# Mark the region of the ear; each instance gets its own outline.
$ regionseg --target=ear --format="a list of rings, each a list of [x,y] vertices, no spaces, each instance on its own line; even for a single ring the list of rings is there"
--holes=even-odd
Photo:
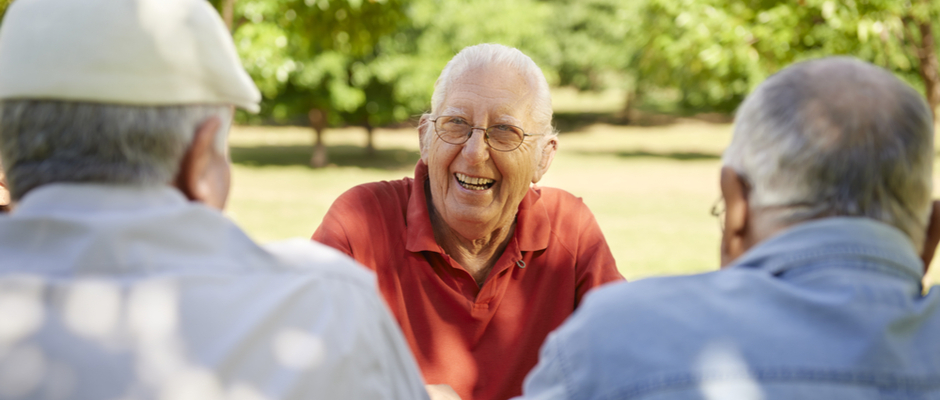
[[[554,158],[554,156],[557,150],[558,142],[557,137],[553,137],[546,142],[542,149],[542,153],[539,159],[537,168],[533,177],[532,183],[537,183],[544,175],[548,170]]]
[[[214,142],[221,123],[218,117],[213,116],[207,119],[197,130],[190,146],[185,153],[177,176],[175,180],[175,185],[189,200],[203,203],[219,209],[224,207],[228,189],[228,161],[226,155],[220,154],[216,151]]]
[[[735,171],[729,167],[725,166],[721,170],[720,182],[722,194],[725,204],[725,214],[724,227],[721,244],[721,266],[726,267],[750,247],[749,220],[749,210],[747,185],[745,180]]]
[[[430,125],[430,114],[423,114],[419,121],[418,129],[419,137],[420,157],[422,161],[426,164],[428,163],[428,147],[430,143],[430,139],[426,137],[429,129],[433,129]]]
[[[940,201],[934,201],[932,204],[932,208],[930,217],[928,221],[926,233],[925,237],[925,241],[921,255],[924,267],[924,272],[926,273],[935,254],[936,249],[940,240]]]
[[[5,179],[5,177],[0,170],[0,213],[8,212],[12,203]]]

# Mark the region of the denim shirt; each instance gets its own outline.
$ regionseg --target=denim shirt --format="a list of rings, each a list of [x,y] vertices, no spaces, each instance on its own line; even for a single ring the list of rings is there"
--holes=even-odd
[[[523,399],[940,399],[940,295],[936,289],[922,295],[923,266],[907,236],[893,227],[868,219],[839,217],[801,223],[755,246],[727,269],[699,275],[657,278],[604,286],[589,294],[583,304],[560,328],[551,334],[541,349],[539,365],[525,379]]]

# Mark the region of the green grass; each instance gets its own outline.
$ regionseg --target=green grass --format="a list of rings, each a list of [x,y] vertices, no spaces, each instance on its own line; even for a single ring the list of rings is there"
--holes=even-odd
[[[621,271],[628,279],[709,271],[718,268],[719,225],[708,209],[719,196],[718,177],[721,152],[730,140],[731,126],[684,121],[675,125],[643,128],[606,125],[589,125],[575,132],[561,134],[557,158],[540,185],[562,188],[582,198],[595,214]],[[325,136],[331,163],[326,169],[312,169],[306,166],[311,152],[312,133],[308,128],[285,127],[235,127],[231,140],[234,166],[233,189],[227,212],[255,238],[261,242],[298,236],[307,237],[311,235],[334,200],[347,189],[362,183],[412,176],[414,164],[419,156],[417,134],[413,129],[378,130],[376,136],[377,155],[367,157],[364,150],[365,132],[356,128],[331,130]],[[929,279],[940,283],[940,271],[934,270]]]

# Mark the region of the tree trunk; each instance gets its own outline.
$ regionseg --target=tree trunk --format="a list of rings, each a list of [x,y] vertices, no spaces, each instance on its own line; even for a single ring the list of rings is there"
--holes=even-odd
[[[235,0],[223,0],[222,7],[222,13],[221,11],[222,18],[230,32],[231,32],[233,28],[234,14],[234,4]]]
[[[326,149],[322,139],[322,136],[326,128],[326,114],[323,110],[317,109],[311,109],[308,114],[311,125],[315,133],[315,142],[310,162],[310,166],[316,168],[321,168],[327,166],[328,160]]]
[[[934,38],[930,21],[918,21],[917,23],[921,38],[917,54],[919,62],[919,72],[925,87],[925,95],[928,101],[932,114],[935,114],[937,106],[940,105],[940,64],[938,64]]]
[[[626,97],[624,103],[624,107],[621,113],[623,119],[623,123],[630,124],[634,123],[636,120],[636,109],[639,100],[637,91],[635,87],[634,87],[627,90]]]
[[[366,122],[364,125],[367,135],[366,152],[368,156],[373,157],[376,153],[374,145],[374,127],[370,123]]]
[[[918,60],[918,72],[924,84],[925,90],[924,94],[927,100],[933,116],[936,112],[936,108],[940,102],[940,65],[937,58],[935,44],[935,40],[932,31],[932,26],[930,21],[920,21],[911,14],[907,14],[902,20],[904,23],[904,36],[907,40],[914,48],[914,52]],[[912,32],[912,27],[916,28],[917,32]],[[920,38],[913,38],[916,34]]]
[[[313,151],[310,162],[310,166],[316,168],[321,168],[326,166],[328,162],[327,152],[322,140],[323,130],[315,130],[316,141],[314,146]]]

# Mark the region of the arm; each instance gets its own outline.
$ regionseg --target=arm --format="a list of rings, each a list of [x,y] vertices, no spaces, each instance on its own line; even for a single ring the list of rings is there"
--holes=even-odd
[[[577,281],[575,305],[577,307],[587,292],[596,287],[606,283],[625,280],[616,267],[616,263],[604,236],[592,213],[585,204],[581,201],[579,212],[579,230],[576,271],[577,275]]]
[[[317,230],[313,235],[312,239],[341,251],[369,269],[375,270],[377,266],[386,261],[388,253],[399,249],[403,239],[399,233],[390,227],[403,226],[403,208],[408,198],[402,194],[407,191],[407,185],[401,182],[387,182],[383,181],[356,186],[344,193],[334,201]]]
[[[334,248],[342,252],[353,258],[352,248],[344,222],[347,219],[343,216],[354,215],[353,205],[343,198],[347,197],[347,193],[338,198],[331,206],[320,225],[312,235],[311,239]]]

